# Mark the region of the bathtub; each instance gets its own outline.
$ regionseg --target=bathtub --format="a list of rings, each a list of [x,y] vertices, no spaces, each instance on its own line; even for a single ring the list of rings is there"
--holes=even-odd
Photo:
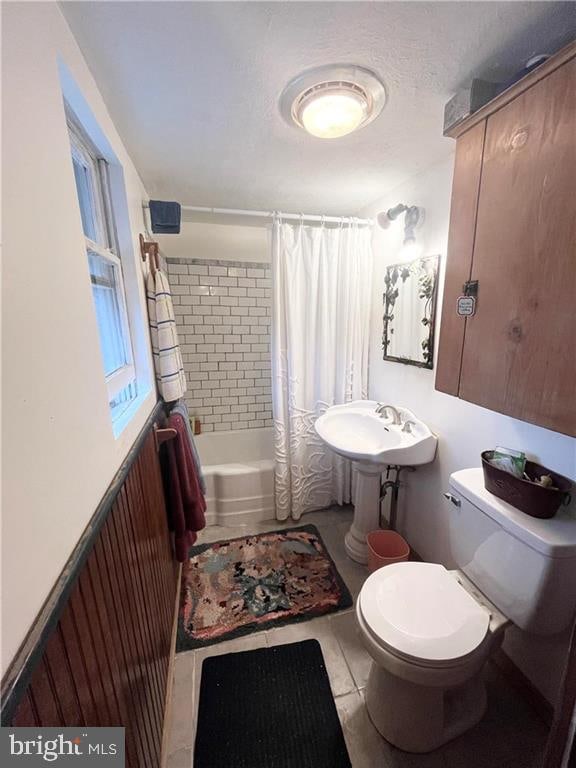
[[[206,433],[195,437],[206,483],[207,525],[219,525],[234,526],[267,520],[275,518],[274,496],[273,428],[262,428]]]

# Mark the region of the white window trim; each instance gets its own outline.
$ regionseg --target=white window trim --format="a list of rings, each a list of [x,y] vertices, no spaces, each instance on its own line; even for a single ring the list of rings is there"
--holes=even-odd
[[[123,338],[127,347],[125,350],[127,359],[126,364],[105,377],[110,402],[116,398],[124,388],[128,386],[136,377],[130,330],[129,326],[124,283],[122,273],[121,259],[111,250],[103,248],[86,237],[85,240],[87,252],[92,251],[109,263],[113,265],[116,271],[117,281],[116,297],[118,305]]]
[[[85,236],[86,255],[90,250],[114,267],[116,280],[116,296],[125,348],[126,364],[105,377],[109,403],[116,399],[127,386],[137,380],[134,359],[133,343],[126,302],[126,294],[121,261],[117,252],[113,213],[111,203],[106,161],[97,157],[98,152],[93,148],[81,129],[69,115],[68,123],[72,152],[82,162],[92,168],[91,178],[100,180],[99,184],[92,183],[92,195],[96,211],[96,228],[103,244],[97,243]],[[125,412],[121,411],[119,418]]]
[[[72,152],[80,161],[92,169],[91,179],[100,179],[100,184],[91,184],[92,197],[95,205],[97,216],[96,224],[101,244],[112,249],[114,244],[108,224],[111,219],[111,211],[105,204],[102,193],[107,189],[106,179],[102,173],[102,166],[105,166],[105,161],[96,159],[97,152],[93,150],[88,141],[82,134],[81,129],[69,118],[68,126]]]

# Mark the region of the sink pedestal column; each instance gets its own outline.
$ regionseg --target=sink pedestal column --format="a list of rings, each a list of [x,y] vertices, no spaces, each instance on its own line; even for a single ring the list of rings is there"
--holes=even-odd
[[[358,563],[364,564],[368,563],[368,554],[366,537],[368,533],[378,529],[380,525],[380,497],[382,466],[372,466],[367,464],[355,463],[355,467],[357,471],[356,480],[355,505],[354,519],[350,528],[345,537],[345,548],[348,556]]]

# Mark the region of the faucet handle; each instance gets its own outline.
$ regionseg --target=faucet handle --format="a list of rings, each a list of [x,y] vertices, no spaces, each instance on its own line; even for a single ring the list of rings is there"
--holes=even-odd
[[[415,422],[411,420],[406,420],[404,423],[401,431],[410,434],[412,434],[412,428],[416,426]]]

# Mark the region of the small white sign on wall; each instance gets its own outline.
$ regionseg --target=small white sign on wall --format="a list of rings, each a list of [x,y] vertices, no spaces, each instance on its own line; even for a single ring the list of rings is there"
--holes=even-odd
[[[458,315],[462,316],[467,317],[471,316],[475,314],[476,301],[475,297],[469,296],[460,296],[457,300],[457,311]]]

